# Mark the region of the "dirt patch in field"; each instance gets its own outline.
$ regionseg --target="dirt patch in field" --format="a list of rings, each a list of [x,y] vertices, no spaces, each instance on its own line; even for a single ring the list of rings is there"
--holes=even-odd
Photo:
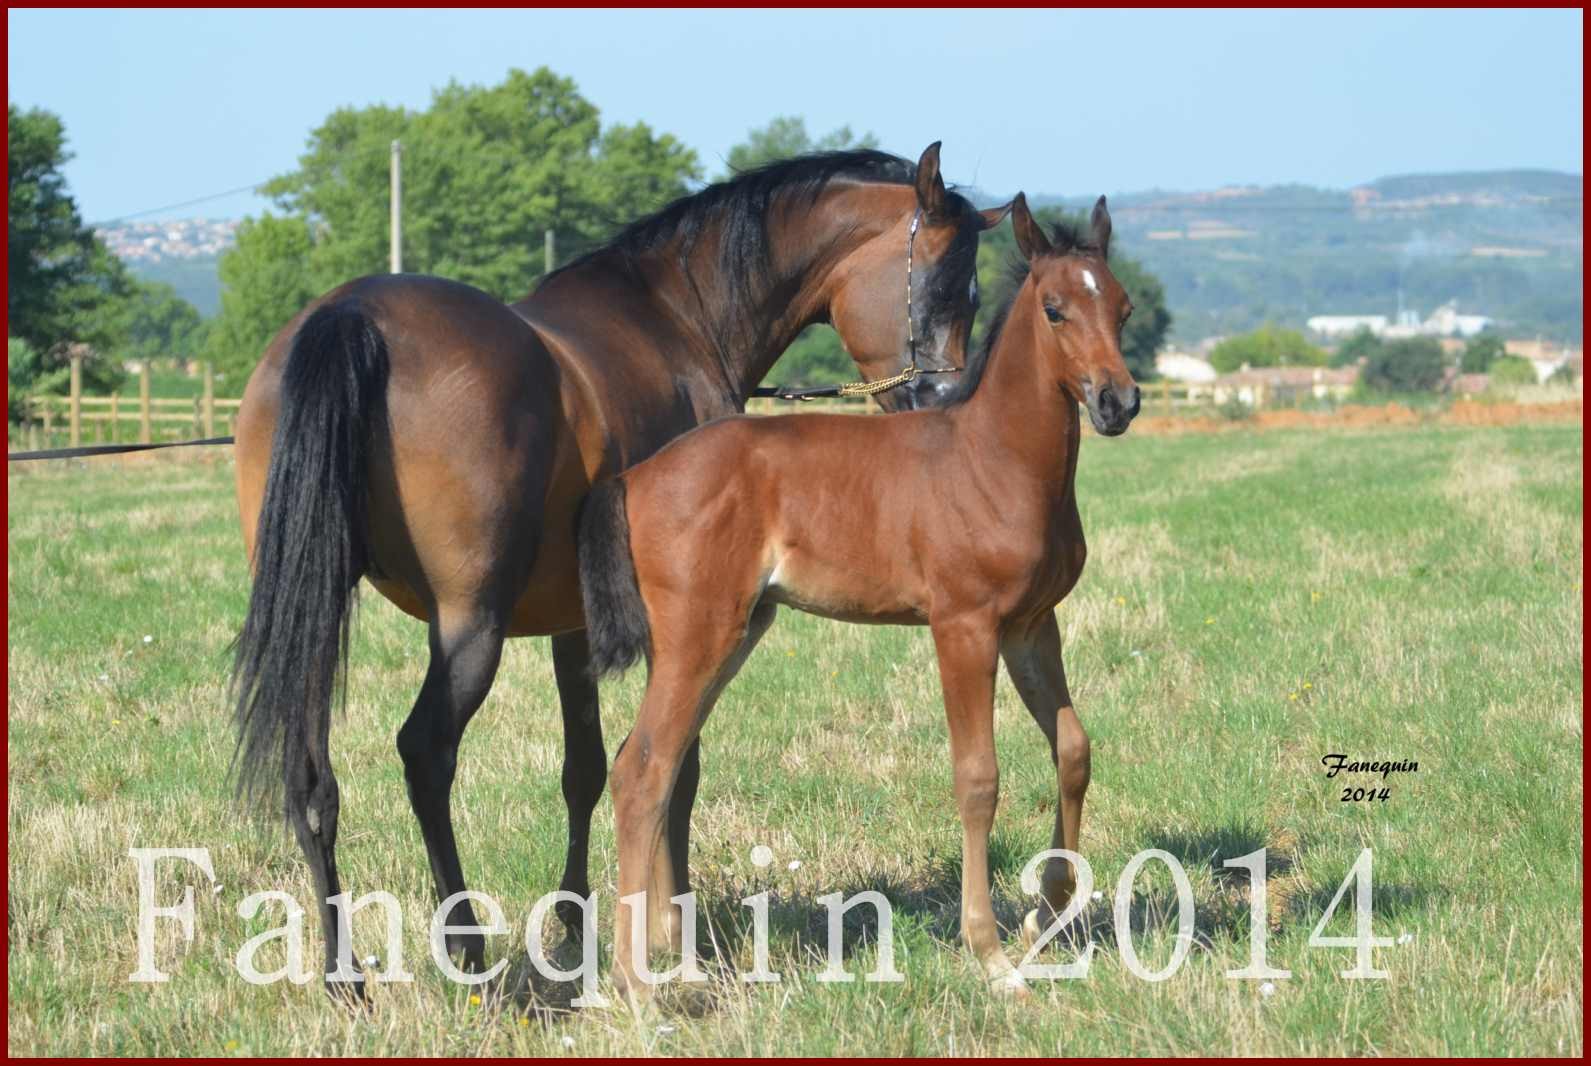
[[[1187,433],[1217,433],[1250,430],[1412,427],[1426,425],[1503,426],[1523,423],[1580,421],[1584,415],[1581,401],[1546,404],[1486,403],[1463,400],[1442,411],[1420,412],[1398,403],[1346,406],[1333,412],[1309,412],[1284,409],[1259,411],[1246,419],[1229,419],[1212,416],[1143,416],[1134,421],[1133,433],[1155,435],[1173,435]]]

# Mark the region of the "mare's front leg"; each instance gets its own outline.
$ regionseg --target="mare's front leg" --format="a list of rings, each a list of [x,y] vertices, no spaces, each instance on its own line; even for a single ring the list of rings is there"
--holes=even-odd
[[[1026,985],[1002,949],[990,895],[988,844],[998,797],[998,769],[993,736],[994,685],[997,667],[998,641],[994,619],[979,614],[930,622],[938,658],[949,732],[955,794],[963,826],[962,905],[962,937],[990,980],[1012,992],[1025,992]]]
[[[1048,740],[1057,774],[1058,800],[1050,848],[1079,852],[1080,825],[1085,794],[1090,780],[1090,741],[1071,702],[1062,661],[1060,636],[1054,613],[1049,611],[1030,631],[1008,637],[1001,649],[1010,676],[1027,709]],[[1075,871],[1067,861],[1054,857],[1046,863],[1041,882],[1042,905],[1025,916],[1022,936],[1030,946],[1066,907],[1076,887]]]

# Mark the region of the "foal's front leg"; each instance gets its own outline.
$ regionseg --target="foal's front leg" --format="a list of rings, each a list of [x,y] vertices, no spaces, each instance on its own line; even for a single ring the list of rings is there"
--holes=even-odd
[[[1048,740],[1057,774],[1058,800],[1050,847],[1079,851],[1080,824],[1085,794],[1090,781],[1091,761],[1090,741],[1071,702],[1062,661],[1060,636],[1053,611],[1030,631],[1007,638],[1001,649],[1012,681],[1032,717]],[[1030,946],[1065,908],[1075,889],[1075,872],[1070,863],[1054,857],[1046,863],[1041,881],[1042,905],[1026,915],[1023,925],[1023,938]]]
[[[962,908],[962,936],[989,979],[1012,991],[1025,991],[1025,984],[1002,949],[990,895],[988,843],[998,797],[998,772],[993,733],[994,684],[997,667],[997,634],[992,618],[960,618],[931,623],[938,659],[948,721],[955,793],[963,825]]]

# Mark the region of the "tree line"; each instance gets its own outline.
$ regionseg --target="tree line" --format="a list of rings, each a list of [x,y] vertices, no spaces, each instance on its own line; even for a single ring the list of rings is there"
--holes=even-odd
[[[608,125],[572,81],[545,69],[516,71],[494,86],[446,85],[423,111],[380,105],[335,110],[313,131],[296,166],[262,187],[272,207],[238,226],[235,246],[220,258],[221,307],[207,322],[168,285],[137,280],[84,223],[60,173],[70,155],[62,122],[48,111],[9,109],[10,206],[8,374],[12,395],[63,389],[69,352],[86,349],[85,384],[96,391],[117,387],[123,361],[171,354],[212,360],[229,392],[237,393],[271,337],[309,301],[346,280],[388,269],[388,184],[391,141],[403,142],[403,268],[462,280],[507,301],[524,297],[543,275],[543,234],[553,232],[560,262],[596,247],[624,225],[701,186],[770,160],[808,152],[878,145],[874,134],[844,127],[814,137],[799,117],[777,117],[730,150],[724,172],[709,174],[694,149],[645,123]],[[1158,282],[1129,257],[1115,256],[1112,265],[1138,306],[1123,343],[1135,373],[1148,373],[1170,320]],[[808,384],[845,379],[856,373],[832,330],[816,326],[799,337],[774,371],[780,381]],[[993,302],[1004,295],[1003,259],[1015,252],[1007,226],[985,235],[979,258],[980,286]]]

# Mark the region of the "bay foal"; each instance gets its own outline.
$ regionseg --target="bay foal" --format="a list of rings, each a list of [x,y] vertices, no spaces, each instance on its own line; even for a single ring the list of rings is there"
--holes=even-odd
[[[937,654],[948,721],[955,793],[963,825],[962,934],[989,978],[1017,990],[1023,981],[1003,952],[990,901],[987,845],[996,805],[998,778],[993,733],[994,686],[999,658],[1052,748],[1060,792],[1052,846],[1076,849],[1089,770],[1089,743],[1068,694],[1054,609],[1079,579],[1086,553],[1074,492],[1082,402],[1100,434],[1120,435],[1139,409],[1139,391],[1123,363],[1118,341],[1131,301],[1106,264],[1111,220],[1101,197],[1086,232],[1062,230],[1051,243],[1018,196],[1012,224],[1029,272],[948,406],[878,419],[823,415],[725,419],[696,430],[593,492],[580,519],[579,560],[594,671],[616,672],[646,654],[651,673],[635,726],[616,759],[610,780],[616,815],[620,897],[652,889],[648,916],[621,905],[616,924],[615,981],[640,997],[631,929],[640,920],[654,948],[677,940],[674,909],[655,895],[671,874],[665,819],[682,762],[718,696],[768,627],[779,604],[847,622],[929,625]],[[1073,872],[1057,859],[1043,875],[1044,914],[1030,913],[1023,924],[1029,938],[1065,907],[1074,885]]]

